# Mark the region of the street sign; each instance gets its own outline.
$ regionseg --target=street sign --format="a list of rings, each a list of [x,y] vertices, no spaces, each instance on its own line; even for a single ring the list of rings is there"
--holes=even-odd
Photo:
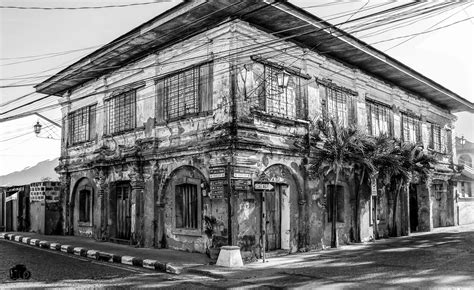
[[[264,190],[273,190],[274,188],[273,184],[269,182],[254,181],[254,189],[257,190],[263,191]]]
[[[251,169],[242,167],[236,167],[234,168],[233,169],[233,173],[232,177],[235,178],[242,178],[247,179],[252,177],[252,173]]]
[[[236,190],[246,191],[250,189],[251,189],[252,180],[250,179],[234,179],[231,181],[233,189]]]
[[[372,179],[371,186],[371,195],[373,196],[377,196],[377,186],[375,178],[373,181]]]
[[[224,196],[224,187],[225,181],[223,180],[211,180],[210,183],[210,198],[223,198]]]
[[[209,177],[211,179],[216,179],[225,178],[226,176],[226,168],[224,167],[216,167],[214,168],[210,168],[210,172]]]

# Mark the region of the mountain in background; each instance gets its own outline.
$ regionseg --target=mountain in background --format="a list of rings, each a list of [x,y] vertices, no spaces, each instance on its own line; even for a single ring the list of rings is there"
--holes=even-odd
[[[59,175],[53,169],[59,165],[59,158],[51,160],[47,160],[40,162],[34,166],[25,168],[25,169],[11,173],[6,175],[0,176],[0,186],[7,186],[22,185],[29,184],[35,182],[39,182],[45,179],[48,179],[52,181],[59,181]]]

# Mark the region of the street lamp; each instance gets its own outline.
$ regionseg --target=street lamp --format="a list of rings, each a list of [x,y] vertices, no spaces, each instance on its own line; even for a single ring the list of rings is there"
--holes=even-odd
[[[467,142],[466,141],[464,137],[463,135],[460,139],[460,145],[463,146],[465,146],[463,145]]]
[[[38,120],[37,123],[33,126],[34,128],[34,132],[37,136],[41,131],[41,128],[42,126],[39,122]]]
[[[281,71],[277,73],[277,78],[278,86],[282,88],[287,88],[290,76],[290,74],[284,70]]]

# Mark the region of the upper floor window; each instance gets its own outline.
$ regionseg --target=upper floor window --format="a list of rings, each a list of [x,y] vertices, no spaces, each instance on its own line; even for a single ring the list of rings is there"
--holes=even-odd
[[[374,136],[378,136],[384,134],[391,135],[392,121],[391,110],[389,107],[370,101],[366,101],[367,115],[367,122],[368,134]]]
[[[111,134],[130,130],[136,128],[136,90],[130,90],[119,94],[105,101],[105,106],[108,120],[107,125],[107,134]]]
[[[420,120],[417,118],[402,113],[401,135],[404,142],[416,143],[421,142],[421,127]]]
[[[161,121],[177,119],[181,117],[209,111],[212,109],[213,81],[213,63],[209,62],[185,69],[162,78],[157,81],[157,95],[156,118],[158,122]]]
[[[448,146],[448,131],[437,124],[430,124],[430,143],[429,148],[433,149],[435,151],[442,153],[448,153],[448,151],[452,151],[450,149],[451,146]]]
[[[340,125],[346,127],[351,123],[356,123],[355,99],[354,97],[358,94],[353,91],[336,85],[330,82],[322,81],[318,81],[320,85],[320,94],[321,98],[322,112],[324,119],[330,118],[336,121]]]
[[[305,79],[297,75],[286,72],[279,68],[269,65],[263,65],[263,77],[258,85],[259,88],[258,95],[261,107],[266,112],[272,115],[292,119],[306,119],[306,111],[305,107],[307,95],[306,86],[304,86]],[[279,84],[278,74],[285,75],[288,79],[286,85]]]
[[[95,138],[96,130],[96,105],[92,105],[81,108],[72,112],[68,115],[69,133],[69,141],[72,145],[91,140]]]

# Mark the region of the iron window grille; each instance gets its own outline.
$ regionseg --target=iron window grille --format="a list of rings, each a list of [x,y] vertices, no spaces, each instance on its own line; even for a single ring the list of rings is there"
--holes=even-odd
[[[368,134],[372,136],[378,136],[384,134],[391,136],[392,134],[393,121],[392,120],[391,109],[387,106],[370,101],[366,101],[367,117],[367,126]]]
[[[289,73],[289,79],[286,87],[280,87],[278,84],[278,79],[277,75],[282,72],[283,68],[277,68],[270,65],[263,65],[263,77],[258,85],[258,97],[260,101],[261,109],[270,114],[280,117],[291,119],[307,119],[307,111],[306,107],[307,99],[307,94],[306,87],[304,84],[305,78]]]
[[[433,124],[430,124],[430,144],[429,148],[437,152],[442,153],[447,153],[448,149],[447,142],[449,142],[448,138],[447,137],[447,131],[440,126],[440,125],[431,123]]]
[[[108,117],[107,128],[107,133],[111,134],[128,131],[136,128],[136,90],[129,90],[129,91],[121,93],[105,101],[105,105],[107,112]]]
[[[79,191],[79,221],[82,222],[90,222],[91,212],[91,190],[87,189],[84,189]]]
[[[198,215],[198,200],[199,196],[198,191],[198,184],[181,184],[176,186],[175,193],[175,204],[176,224],[176,228],[197,229],[199,220]]]
[[[420,119],[402,113],[402,122],[401,131],[402,140],[405,142],[413,143],[417,143],[421,142],[421,124]]]
[[[157,81],[157,93],[156,120],[159,122],[167,120],[174,120],[188,116],[206,112],[212,110],[213,80],[213,62],[206,62],[171,74]]]
[[[69,132],[70,140],[70,144],[74,145],[80,143],[88,141],[95,139],[96,121],[96,105],[81,108],[72,112],[68,116]]]

